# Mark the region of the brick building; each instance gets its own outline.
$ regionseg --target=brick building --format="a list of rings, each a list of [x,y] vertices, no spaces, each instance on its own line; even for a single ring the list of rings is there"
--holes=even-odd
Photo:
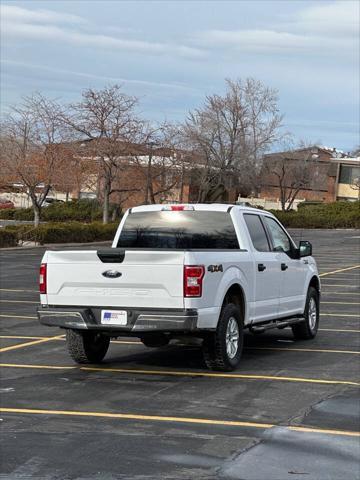
[[[353,157],[337,150],[318,146],[285,152],[281,152],[265,155],[263,168],[261,176],[261,187],[259,197],[278,201],[281,195],[280,180],[285,187],[290,187],[298,181],[303,184],[296,197],[309,201],[332,202],[339,200],[355,200],[359,198],[360,157]]]

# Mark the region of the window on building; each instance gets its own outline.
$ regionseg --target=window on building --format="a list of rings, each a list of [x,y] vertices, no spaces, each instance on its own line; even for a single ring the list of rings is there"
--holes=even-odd
[[[266,235],[265,230],[259,216],[254,214],[244,214],[244,218],[252,241],[253,245],[256,250],[261,252],[270,251],[268,240]]]
[[[360,167],[347,165],[341,165],[340,170],[339,183],[352,185],[356,183],[357,179],[359,179],[360,175]]]

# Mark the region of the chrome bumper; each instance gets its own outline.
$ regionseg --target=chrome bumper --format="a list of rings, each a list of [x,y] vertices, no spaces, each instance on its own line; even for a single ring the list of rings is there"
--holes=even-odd
[[[163,310],[159,311],[147,309],[141,309],[113,308],[110,310],[126,310],[128,314],[128,324],[124,326],[116,325],[108,325],[101,324],[101,310],[106,309],[105,307],[93,307],[89,308],[50,306],[48,307],[38,307],[37,312],[38,317],[41,324],[49,326],[55,326],[63,328],[125,332],[171,332],[175,331],[182,332],[194,331],[197,327],[198,314],[196,310]]]

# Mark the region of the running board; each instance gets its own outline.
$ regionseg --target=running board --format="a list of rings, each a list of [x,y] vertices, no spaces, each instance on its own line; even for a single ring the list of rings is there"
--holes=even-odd
[[[263,333],[267,330],[278,328],[278,329],[282,329],[292,325],[300,323],[305,321],[305,318],[301,317],[296,317],[298,318],[295,318],[284,320],[277,321],[270,323],[262,325],[256,326],[257,325],[251,326],[250,325],[249,330],[251,333],[258,334]]]

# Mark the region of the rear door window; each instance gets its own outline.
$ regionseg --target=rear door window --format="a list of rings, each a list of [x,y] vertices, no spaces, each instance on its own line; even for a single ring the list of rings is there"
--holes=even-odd
[[[254,214],[244,214],[244,218],[252,241],[254,248],[258,251],[262,252],[266,252],[270,251],[270,246],[266,234],[264,227],[259,216]]]
[[[121,231],[117,246],[119,248],[177,249],[239,249],[239,245],[232,219],[229,213],[225,212],[203,211],[149,211],[147,212],[137,212],[129,214]]]

